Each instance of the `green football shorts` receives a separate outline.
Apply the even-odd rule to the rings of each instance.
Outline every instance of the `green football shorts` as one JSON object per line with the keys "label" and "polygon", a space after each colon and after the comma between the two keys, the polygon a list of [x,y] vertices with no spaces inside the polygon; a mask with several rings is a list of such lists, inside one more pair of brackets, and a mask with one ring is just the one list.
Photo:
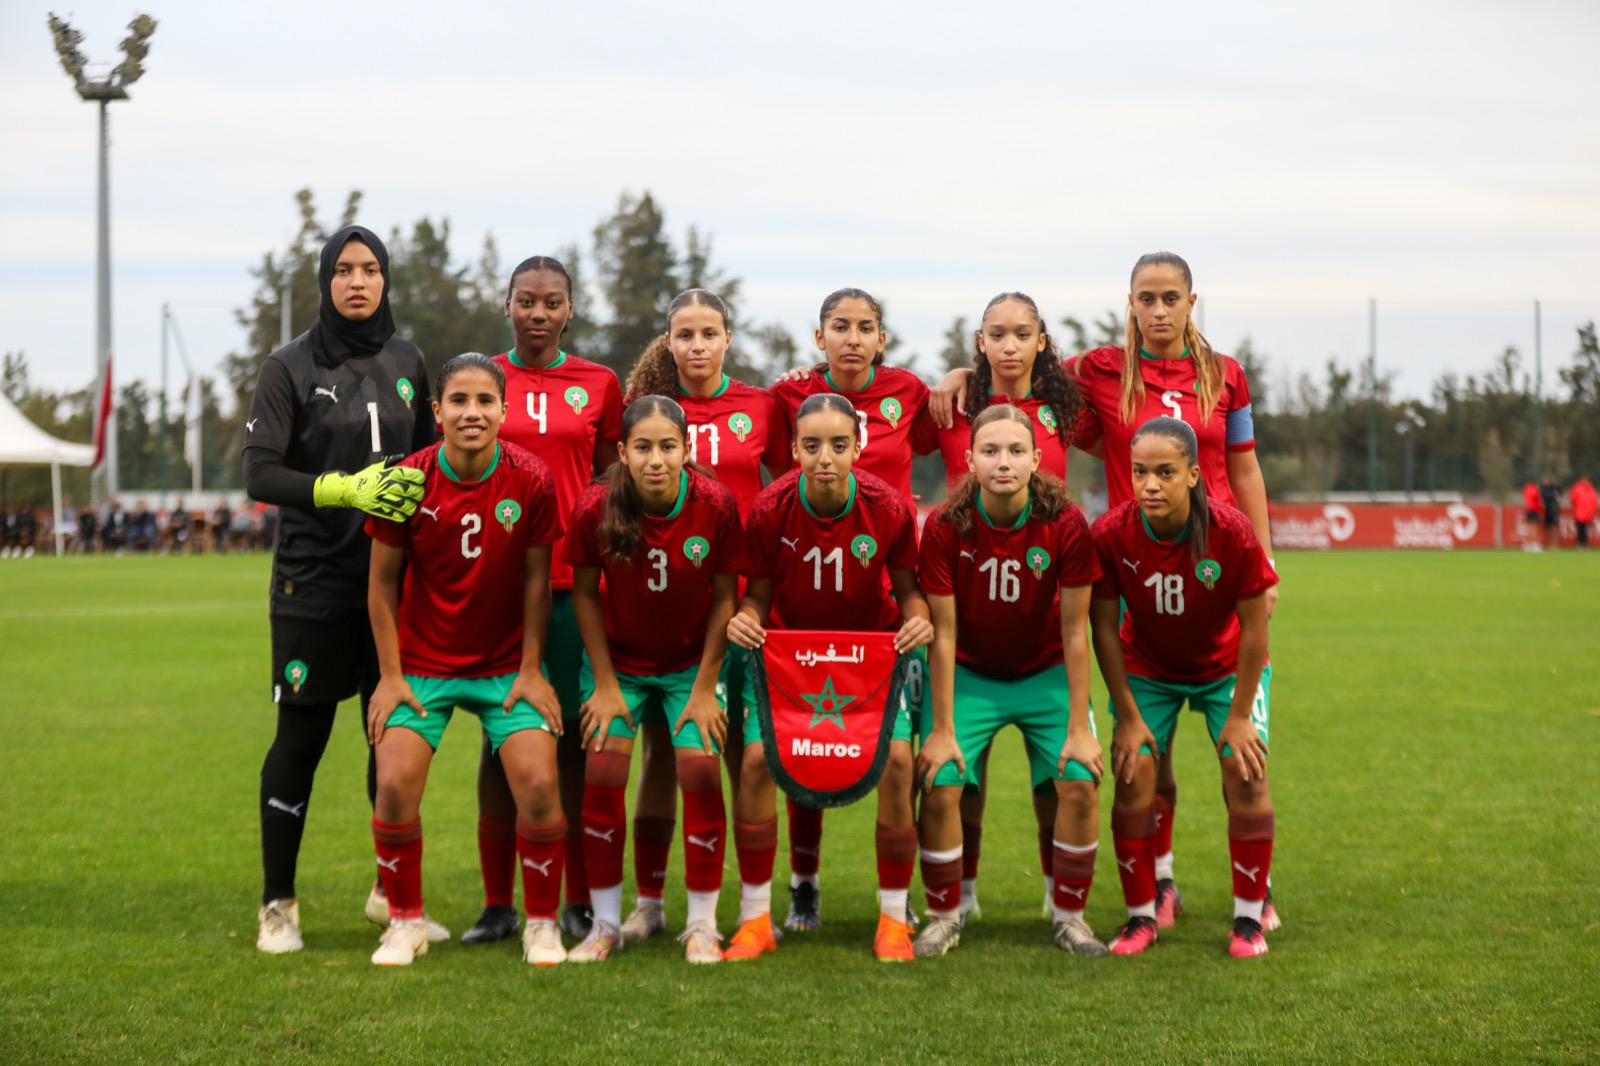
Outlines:
{"label": "green football shorts", "polygon": [[[660,675],[638,675],[615,671],[624,701],[634,718],[635,726],[631,728],[622,717],[613,719],[606,736],[635,739],[639,727],[652,722],[663,725],[671,730],[688,703],[698,671],[698,665],[681,671]],[[698,727],[692,723],[685,723],[683,729],[672,737],[673,748],[705,750]],[[585,653],[581,665],[578,688],[585,702],[596,690],[590,661]],[[726,709],[725,686],[719,682],[717,689],[718,702]],[[720,752],[714,744],[711,750]]]}
{"label": "green football shorts", "polygon": [[515,673],[483,678],[438,678],[404,675],[413,693],[427,712],[426,717],[420,716],[407,704],[401,704],[388,717],[385,728],[404,727],[420,735],[436,751],[454,711],[458,707],[478,716],[493,751],[497,751],[510,735],[521,730],[538,729],[550,732],[545,720],[531,704],[519,699],[509,712],[504,709],[503,703],[516,677]]}
{"label": "green football shorts", "polygon": [[[1130,689],[1141,716],[1164,753],[1169,750],[1180,712],[1186,700],[1191,710],[1203,713],[1214,744],[1228,716],[1235,690],[1235,676],[1208,682],[1168,682],[1129,674]],[[1271,663],[1263,668],[1260,684],[1253,702],[1251,717],[1264,745],[1269,743]],[[1148,745],[1143,745],[1140,754],[1151,754]],[[1224,757],[1233,754],[1230,748],[1221,752]]]}
{"label": "green football shorts", "polygon": [[[980,780],[983,754],[1001,728],[1015,724],[1023,734],[1029,762],[1032,788],[1037,792],[1056,780],[1096,780],[1087,767],[1072,759],[1060,773],[1056,767],[1068,735],[1069,695],[1063,669],[1059,664],[1025,677],[1005,680],[983,676],[957,664],[955,668],[953,708],[956,739],[968,767],[963,775],[953,761],[943,766],[934,778],[934,786],[976,786]],[[925,743],[932,730],[932,713],[924,717],[921,739]],[[1096,735],[1092,705],[1089,709],[1089,728]]]}
{"label": "green football shorts", "polygon": [[579,677],[584,655],[583,645],[576,621],[573,593],[569,590],[553,590],[551,612],[544,649],[544,669],[559,699],[563,720],[574,721],[581,717],[581,703]]}

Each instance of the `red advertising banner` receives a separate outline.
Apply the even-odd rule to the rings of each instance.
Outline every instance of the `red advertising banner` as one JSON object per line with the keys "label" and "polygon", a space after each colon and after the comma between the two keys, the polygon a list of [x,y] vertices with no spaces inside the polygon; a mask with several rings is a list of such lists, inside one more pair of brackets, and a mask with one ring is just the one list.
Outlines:
{"label": "red advertising banner", "polygon": [[[1420,549],[1491,548],[1498,546],[1496,534],[1502,512],[1497,506],[1459,503],[1445,504],[1270,504],[1273,549],[1399,548]],[[1516,547],[1517,537],[1505,528],[1502,543]]]}

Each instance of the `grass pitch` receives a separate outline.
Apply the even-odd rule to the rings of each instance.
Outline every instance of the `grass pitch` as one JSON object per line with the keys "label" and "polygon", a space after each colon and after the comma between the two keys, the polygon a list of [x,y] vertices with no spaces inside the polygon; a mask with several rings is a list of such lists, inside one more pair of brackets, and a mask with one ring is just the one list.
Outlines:
{"label": "grass pitch", "polygon": [[[265,558],[0,559],[0,643],[7,671],[0,790],[0,1060],[11,1062],[676,1061],[1329,1061],[1593,1061],[1600,1043],[1600,810],[1600,555],[1501,553],[1283,555],[1284,594],[1274,629],[1273,786],[1280,824],[1273,882],[1285,922],[1265,959],[1235,962],[1224,951],[1231,910],[1218,772],[1196,717],[1180,728],[1177,870],[1188,910],[1152,952],[1135,959],[1077,960],[1049,944],[1019,738],[1003,733],[995,752],[980,891],[984,914],[948,958],[893,967],[873,961],[874,884],[870,803],[828,815],[823,868],[824,927],[751,964],[691,969],[670,937],[629,949],[604,965],[535,970],[520,963],[515,943],[470,950],[449,942],[405,971],[370,966],[377,931],[360,917],[373,868],[363,781],[365,753],[353,705],[342,711],[311,805],[299,887],[307,950],[270,958],[253,949],[258,892],[257,773],[274,725],[268,694]],[[463,716],[445,737],[426,800],[428,908],[459,933],[479,912],[473,785],[478,730]],[[1107,823],[1089,920],[1107,938],[1123,915]],[[680,845],[669,882],[668,922],[682,926]],[[731,854],[720,924],[735,926],[737,881]],[[1103,692],[1095,697],[1103,739],[1110,739]]]}

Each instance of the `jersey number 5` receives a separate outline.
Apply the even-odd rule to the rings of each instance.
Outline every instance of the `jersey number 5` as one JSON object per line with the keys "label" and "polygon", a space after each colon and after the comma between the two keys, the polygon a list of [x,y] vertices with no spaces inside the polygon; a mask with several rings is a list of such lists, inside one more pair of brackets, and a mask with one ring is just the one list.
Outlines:
{"label": "jersey number 5", "polygon": [[1167,390],[1162,393],[1161,402],[1172,412],[1171,416],[1183,422],[1183,413],[1178,401],[1183,394],[1176,390]]}
{"label": "jersey number 5", "polygon": [[1155,602],[1157,614],[1180,615],[1184,613],[1184,580],[1182,574],[1168,575],[1157,573],[1150,576],[1144,583],[1145,587],[1153,588],[1155,592]]}

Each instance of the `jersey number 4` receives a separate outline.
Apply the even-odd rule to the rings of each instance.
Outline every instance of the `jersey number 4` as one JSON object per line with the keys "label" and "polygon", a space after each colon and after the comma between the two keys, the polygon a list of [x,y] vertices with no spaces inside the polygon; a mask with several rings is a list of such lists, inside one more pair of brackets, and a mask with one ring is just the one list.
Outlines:
{"label": "jersey number 4", "polygon": [[1180,615],[1184,613],[1184,580],[1182,574],[1166,575],[1158,573],[1151,575],[1144,583],[1144,587],[1151,588],[1155,591],[1155,602],[1157,614]]}
{"label": "jersey number 4", "polygon": [[538,393],[528,392],[526,396],[526,407],[529,418],[537,423],[541,435],[546,434],[547,395],[542,392]]}

